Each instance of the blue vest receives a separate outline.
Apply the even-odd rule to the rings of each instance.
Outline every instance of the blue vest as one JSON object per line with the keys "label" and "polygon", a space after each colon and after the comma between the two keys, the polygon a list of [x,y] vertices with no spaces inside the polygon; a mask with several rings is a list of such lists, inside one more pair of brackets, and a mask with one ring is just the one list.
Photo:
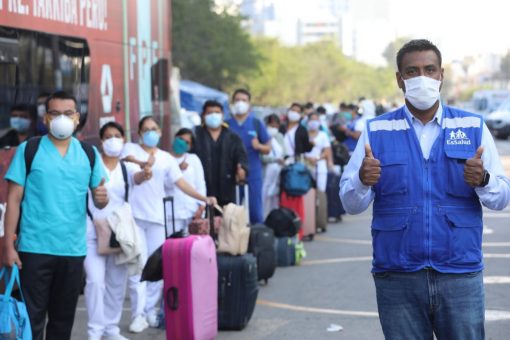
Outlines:
{"label": "blue vest", "polygon": [[433,146],[428,160],[424,159],[418,139],[410,121],[403,108],[369,120],[367,128],[371,147],[375,158],[381,161],[381,176],[379,181],[373,188],[375,195],[373,207],[372,235],[373,241],[373,272],[395,271],[402,272],[410,272],[429,267],[443,273],[463,273],[477,271],[483,269],[482,252],[482,210],[477,194],[464,180],[463,174],[465,160],[473,157],[481,142],[483,121],[480,116],[453,108],[444,106],[440,133]]}

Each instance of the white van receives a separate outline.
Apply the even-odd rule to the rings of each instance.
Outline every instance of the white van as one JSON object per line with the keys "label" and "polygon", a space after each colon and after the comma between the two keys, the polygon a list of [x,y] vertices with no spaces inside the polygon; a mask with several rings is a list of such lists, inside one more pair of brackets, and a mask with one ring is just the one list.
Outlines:
{"label": "white van", "polygon": [[490,113],[495,111],[506,99],[510,98],[510,91],[506,90],[482,90],[476,91],[473,95],[471,108],[474,113],[480,114],[484,116]]}
{"label": "white van", "polygon": [[485,119],[485,123],[493,135],[498,139],[507,139],[510,134],[510,97],[500,105],[497,110],[488,115]]}

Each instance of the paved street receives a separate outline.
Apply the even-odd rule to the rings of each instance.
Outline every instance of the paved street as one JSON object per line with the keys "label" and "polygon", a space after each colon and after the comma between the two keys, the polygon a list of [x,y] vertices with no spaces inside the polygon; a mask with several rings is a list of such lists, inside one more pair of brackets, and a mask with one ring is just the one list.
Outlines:
{"label": "paved street", "polygon": [[[240,332],[220,332],[218,340],[249,339],[383,339],[377,315],[374,286],[370,273],[371,248],[369,227],[371,215],[369,211],[357,216],[346,216],[342,222],[330,225],[327,233],[318,235],[314,241],[305,243],[308,256],[305,262],[299,267],[279,268],[267,286],[260,287],[259,300],[253,317],[247,328]],[[500,212],[485,211],[484,249],[486,268],[485,272],[486,292],[486,339],[508,339],[510,332],[510,232],[509,225],[510,209]],[[157,330],[149,330],[140,335],[132,336],[127,333],[129,318],[129,301],[126,302],[121,326],[124,334],[132,339],[164,339],[164,332]],[[73,339],[79,340],[86,339],[86,311],[81,298],[76,320]],[[505,168],[510,169],[510,142],[498,142],[498,148],[504,157]],[[331,324],[343,326],[343,330],[339,332],[327,332]]]}

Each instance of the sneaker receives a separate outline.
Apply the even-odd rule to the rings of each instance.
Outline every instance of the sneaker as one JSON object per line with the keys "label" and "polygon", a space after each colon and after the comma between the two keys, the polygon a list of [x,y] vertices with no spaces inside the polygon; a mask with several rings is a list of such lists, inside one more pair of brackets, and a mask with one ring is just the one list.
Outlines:
{"label": "sneaker", "polygon": [[120,334],[116,334],[116,335],[105,336],[104,335],[103,340],[129,340],[129,339],[125,337]]}
{"label": "sneaker", "polygon": [[129,327],[129,331],[132,333],[140,333],[144,330],[149,326],[144,316],[140,315],[138,315],[131,323]]}
{"label": "sneaker", "polygon": [[155,313],[148,313],[147,315],[147,319],[148,325],[152,328],[158,328],[160,323],[159,317],[158,317],[157,313],[153,312]]}

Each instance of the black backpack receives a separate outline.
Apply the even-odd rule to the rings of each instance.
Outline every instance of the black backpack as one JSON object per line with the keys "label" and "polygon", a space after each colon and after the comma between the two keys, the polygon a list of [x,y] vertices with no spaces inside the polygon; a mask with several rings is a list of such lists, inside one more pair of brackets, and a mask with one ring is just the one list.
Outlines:
{"label": "black backpack", "polygon": [[280,207],[271,211],[267,217],[264,224],[270,228],[273,229],[275,237],[292,237],[296,235],[301,227],[301,220],[297,214],[292,210],[284,207]]}

